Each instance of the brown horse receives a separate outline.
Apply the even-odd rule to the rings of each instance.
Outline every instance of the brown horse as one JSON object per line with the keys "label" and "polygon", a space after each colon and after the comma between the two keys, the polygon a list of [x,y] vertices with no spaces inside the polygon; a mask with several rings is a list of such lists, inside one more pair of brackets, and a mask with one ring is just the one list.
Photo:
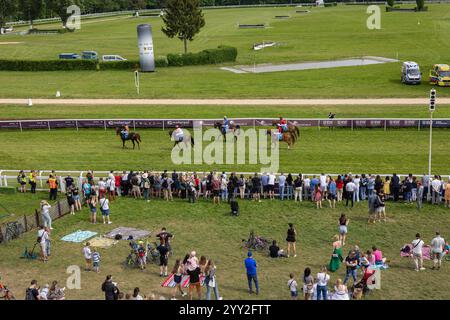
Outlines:
{"label": "brown horse", "polygon": [[[286,132],[282,133],[282,139],[281,141],[286,142],[288,145],[288,149],[290,149],[295,144],[296,140],[296,136],[290,132]],[[279,138],[278,132],[277,130],[267,129],[266,135],[271,135],[272,143],[272,149],[277,141],[280,141]]]}
{"label": "brown horse", "polygon": [[125,138],[121,135],[121,131],[124,127],[121,128],[117,127],[116,126],[115,132],[116,130],[116,135],[120,135],[120,137],[123,143],[123,148],[125,148],[125,142],[130,139],[133,144],[133,149],[135,149],[135,144],[137,143],[139,150],[140,148],[140,142],[142,142],[141,139],[140,134],[136,132],[129,132],[128,136]]}
{"label": "brown horse", "polygon": [[[229,132],[232,132],[235,141],[237,141],[237,138],[240,133],[240,125],[233,124],[229,124]],[[225,143],[226,141],[226,133],[221,122],[217,122],[214,124],[214,128],[219,129],[222,134]]]}
{"label": "brown horse", "polygon": [[[300,135],[300,132],[298,127],[294,125],[287,124],[287,132],[289,132],[295,135],[296,139],[298,139]],[[277,126],[278,124],[278,122],[277,121],[273,121],[272,124],[272,126]]]}

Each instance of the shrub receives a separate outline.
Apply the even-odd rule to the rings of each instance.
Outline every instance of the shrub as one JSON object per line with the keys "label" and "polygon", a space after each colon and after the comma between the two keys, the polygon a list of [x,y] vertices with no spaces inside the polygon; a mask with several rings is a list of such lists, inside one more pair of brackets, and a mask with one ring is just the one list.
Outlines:
{"label": "shrub", "polygon": [[60,59],[62,60],[0,60],[0,70],[15,71],[57,71],[80,70],[97,70],[97,61],[93,60],[84,60],[78,59],[70,60],[66,60]]}
{"label": "shrub", "polygon": [[197,65],[214,64],[226,62],[232,62],[236,60],[237,54],[237,49],[233,47],[224,46],[220,46],[216,49],[208,49],[201,51],[197,53],[175,54],[167,54],[168,66],[180,66]]}
{"label": "shrub", "polygon": [[395,0],[387,0],[387,3],[389,7],[393,7],[395,2]]}

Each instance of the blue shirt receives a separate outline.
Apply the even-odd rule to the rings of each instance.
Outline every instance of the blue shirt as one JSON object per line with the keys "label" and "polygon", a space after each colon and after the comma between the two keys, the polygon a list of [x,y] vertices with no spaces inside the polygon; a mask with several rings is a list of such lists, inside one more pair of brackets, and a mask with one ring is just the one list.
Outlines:
{"label": "blue shirt", "polygon": [[257,272],[256,267],[257,269],[256,261],[252,258],[248,258],[246,259],[245,260],[245,265],[247,273],[247,275],[249,275],[253,276],[257,274]]}
{"label": "blue shirt", "polygon": [[261,178],[262,184],[264,186],[268,184],[269,177],[267,175],[263,175]]}
{"label": "blue shirt", "polygon": [[310,183],[310,188],[312,189],[316,188],[314,187],[319,184],[319,180],[317,178],[313,178]]}
{"label": "blue shirt", "polygon": [[286,177],[283,175],[282,174],[279,178],[279,186],[283,186],[285,185]]}
{"label": "blue shirt", "polygon": [[329,192],[334,195],[335,193],[336,195],[336,184],[334,181],[330,183],[329,186]]}

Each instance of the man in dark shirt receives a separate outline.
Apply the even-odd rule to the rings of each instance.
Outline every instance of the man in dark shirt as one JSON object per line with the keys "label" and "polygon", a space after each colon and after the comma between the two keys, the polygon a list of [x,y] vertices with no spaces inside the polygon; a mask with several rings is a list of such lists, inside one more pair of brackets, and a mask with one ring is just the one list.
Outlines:
{"label": "man in dark shirt", "polygon": [[346,284],[349,279],[350,276],[352,276],[355,285],[357,282],[357,267],[359,263],[359,259],[357,258],[356,253],[353,249],[346,258],[345,263],[347,268],[346,275],[344,280],[344,284]]}
{"label": "man in dark shirt", "polygon": [[68,189],[72,186],[74,181],[72,177],[69,175],[63,180],[65,180],[66,188],[67,189]]}
{"label": "man in dark shirt", "polygon": [[391,190],[393,195],[394,201],[398,201],[399,197],[400,184],[400,180],[398,176],[394,173],[392,178],[391,181]]}
{"label": "man in dark shirt", "polygon": [[272,258],[277,258],[279,257],[279,253],[280,249],[275,240],[274,240],[272,244],[269,248],[270,256]]}
{"label": "man in dark shirt", "polygon": [[162,241],[160,245],[157,248],[158,252],[159,250],[160,258],[160,276],[167,276],[168,255],[169,250],[164,241]]}
{"label": "man in dark shirt", "polygon": [[102,285],[102,291],[106,292],[105,293],[105,300],[117,300],[118,298],[119,291],[115,283],[112,282],[112,276],[110,275],[109,274],[106,278],[105,282]]}
{"label": "man in dark shirt", "polygon": [[37,282],[36,280],[32,280],[31,282],[31,286],[26,290],[26,295],[25,300],[40,300],[38,288],[37,290]]}
{"label": "man in dark shirt", "polygon": [[170,240],[174,238],[173,234],[172,234],[168,232],[167,231],[165,227],[164,227],[160,230],[162,231],[155,236],[160,239],[160,244],[161,244],[165,243],[170,253],[172,250],[172,249],[170,245]]}

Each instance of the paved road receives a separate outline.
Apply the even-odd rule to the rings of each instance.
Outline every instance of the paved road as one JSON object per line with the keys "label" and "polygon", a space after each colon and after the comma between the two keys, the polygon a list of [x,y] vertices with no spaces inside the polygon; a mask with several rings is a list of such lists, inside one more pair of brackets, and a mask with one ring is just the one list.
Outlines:
{"label": "paved road", "polygon": [[[56,99],[32,99],[33,105],[285,105],[300,106],[323,105],[402,105],[406,106],[415,105],[429,105],[429,99],[425,98],[392,98],[370,99]],[[0,99],[0,104],[7,105],[28,105],[28,99]],[[442,105],[446,104],[450,105],[450,98],[438,98],[437,103]]]}

